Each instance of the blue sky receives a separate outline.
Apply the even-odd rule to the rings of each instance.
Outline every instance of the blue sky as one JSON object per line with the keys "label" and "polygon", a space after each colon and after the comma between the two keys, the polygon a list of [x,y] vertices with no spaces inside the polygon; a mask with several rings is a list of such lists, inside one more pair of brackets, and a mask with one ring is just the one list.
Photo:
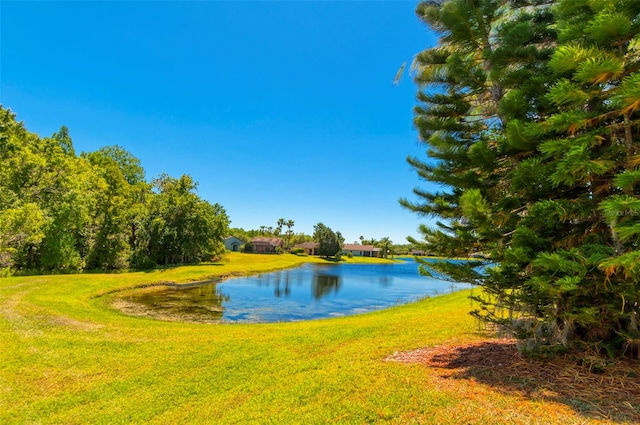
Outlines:
{"label": "blue sky", "polygon": [[199,196],[225,207],[234,227],[274,226],[279,217],[295,220],[295,232],[311,233],[317,221],[342,232],[348,243],[362,235],[368,238],[390,237],[395,243],[404,243],[407,235],[417,236],[417,226],[425,220],[398,206],[399,197],[412,197],[412,188],[424,185],[406,162],[407,154],[425,157],[412,124],[416,87],[407,75],[397,87],[391,83],[400,65],[422,49],[435,45],[435,38],[413,14],[418,2],[402,1],[376,2],[352,1],[285,2],[146,2],[51,2],[1,1],[0,6],[0,102],[11,109],[29,130],[47,137],[64,125],[68,126],[77,152],[118,144],[140,159],[149,179],[165,172],[175,177],[189,173],[199,184]]}

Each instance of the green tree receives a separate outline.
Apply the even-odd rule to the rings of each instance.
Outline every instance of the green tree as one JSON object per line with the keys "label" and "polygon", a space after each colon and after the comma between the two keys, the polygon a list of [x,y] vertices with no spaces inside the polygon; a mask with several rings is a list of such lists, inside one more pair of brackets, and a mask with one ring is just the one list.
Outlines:
{"label": "green tree", "polygon": [[637,316],[640,312],[640,168],[639,143],[640,107],[640,4],[635,1],[564,1],[554,7],[559,45],[548,63],[556,78],[546,97],[557,109],[535,129],[540,141],[538,149],[548,171],[547,177],[555,194],[548,200],[540,200],[533,205],[540,213],[534,226],[545,228],[549,234],[546,246],[529,262],[531,270],[521,295],[534,312],[536,319],[527,336],[539,343],[545,341],[586,344],[607,350],[610,354],[640,347],[640,335]]}
{"label": "green tree", "polygon": [[31,268],[35,267],[34,260],[34,254],[45,236],[44,231],[46,218],[39,206],[33,203],[27,203],[17,207],[6,209],[0,212],[0,270],[17,266],[15,265]]}
{"label": "green tree", "polygon": [[301,243],[308,242],[312,242],[314,239],[312,235],[308,235],[303,232],[298,232],[300,233],[294,234],[292,235],[290,241],[290,246],[294,246]]}
{"label": "green tree", "polygon": [[360,243],[363,245],[371,245],[378,246],[381,241],[379,241],[374,238],[367,239],[362,236],[360,236]]}
{"label": "green tree", "polygon": [[339,256],[344,243],[344,239],[340,232],[335,232],[331,229],[322,223],[319,223],[314,226],[313,240],[318,243],[318,254],[327,258]]}
{"label": "green tree", "polygon": [[86,265],[85,261],[94,241],[97,228],[94,219],[100,189],[101,181],[87,161],[72,154],[65,145],[61,145],[54,139],[42,139],[44,165],[40,196],[34,198],[48,217],[45,235],[40,248],[38,260],[42,269],[66,272],[82,270]]}
{"label": "green tree", "polygon": [[10,111],[2,109],[1,144],[0,152],[3,166],[0,172],[0,195],[3,199],[0,210],[20,208],[28,204],[37,205],[39,211],[43,214],[42,227],[43,237],[37,244],[32,241],[28,246],[28,253],[24,256],[19,250],[15,252],[14,265],[20,269],[29,268],[34,269],[68,271],[80,270],[84,265],[83,256],[87,250],[87,241],[91,241],[90,212],[93,205],[93,183],[94,177],[86,162],[75,156],[71,139],[65,126],[50,138],[41,138],[34,134],[27,132],[22,124],[15,122],[15,117]]}
{"label": "green tree", "polygon": [[[435,269],[442,276],[481,285],[487,298],[477,297],[480,307],[474,315],[504,325],[509,325],[495,305],[519,312],[520,305],[512,297],[526,281],[524,264],[517,259],[524,245],[531,254],[539,248],[533,232],[520,225],[532,200],[549,196],[552,190],[536,152],[536,144],[521,136],[544,118],[550,107],[544,96],[546,87],[553,79],[546,65],[553,50],[555,35],[552,30],[553,17],[544,1],[505,2],[488,0],[451,0],[440,3],[424,2],[417,7],[417,15],[440,36],[438,45],[417,55],[414,66],[416,82],[420,87],[414,121],[422,141],[427,146],[428,162],[414,157],[407,158],[422,179],[437,184],[426,189],[414,189],[418,201],[401,200],[401,204],[420,215],[440,218],[434,228],[423,224],[420,228],[424,243],[408,238],[411,243],[443,257],[463,257],[476,253],[489,255],[488,261],[423,263],[420,270],[426,275]],[[514,252],[513,240],[520,241]]]}
{"label": "green tree", "polygon": [[116,269],[129,267],[147,267],[157,264],[206,261],[223,250],[222,238],[226,236],[229,220],[222,206],[201,200],[195,193],[197,185],[188,175],[177,179],[164,175],[155,181],[155,193],[144,179],[144,171],[138,159],[119,146],[105,147],[95,152],[76,156],[68,129],[64,126],[49,138],[43,138],[28,132],[11,111],[0,107],[0,230],[0,269],[25,270],[72,272],[87,268]]}
{"label": "green tree", "polygon": [[61,148],[62,148],[63,152],[67,155],[75,156],[75,151],[73,147],[73,143],[71,138],[69,132],[68,128],[66,126],[62,126],[59,131],[53,134],[52,138],[56,140]]}
{"label": "green tree", "polygon": [[[118,145],[108,146],[100,148],[97,152],[89,154],[86,156],[95,158],[94,162],[100,162],[107,158],[115,163],[127,182],[132,185],[145,181],[145,173],[143,168],[139,159],[122,147]],[[97,158],[103,158],[101,160]]]}
{"label": "green tree", "polygon": [[639,281],[640,203],[638,141],[640,94],[640,27],[637,22],[640,3],[631,0],[594,2],[573,0],[555,2],[521,1],[505,3],[486,0],[450,1],[441,5],[422,3],[417,10],[421,18],[441,35],[439,46],[418,54],[416,81],[422,86],[415,121],[432,160],[408,159],[423,179],[448,187],[448,191],[414,190],[421,202],[400,201],[419,214],[438,217],[437,228],[421,226],[426,251],[450,257],[480,253],[483,260],[458,264],[446,262],[420,268],[427,274],[434,268],[451,279],[479,284],[483,290],[473,315],[506,328],[525,341],[524,348],[537,351],[546,345],[591,346],[613,353],[639,347],[638,318],[640,299]]}
{"label": "green tree", "polygon": [[285,226],[287,227],[286,235],[287,239],[287,249],[291,249],[291,239],[293,235],[292,227],[293,228],[295,223],[294,220],[289,219],[285,222]]}
{"label": "green tree", "polygon": [[90,269],[120,269],[127,268],[132,254],[131,250],[135,242],[135,225],[131,226],[130,221],[134,221],[134,210],[138,200],[135,188],[130,181],[140,184],[134,179],[127,179],[125,175],[126,166],[120,159],[125,157],[123,148],[104,147],[95,152],[81,155],[94,167],[95,174],[100,177],[100,189],[97,193],[98,199],[95,210],[94,221],[98,228],[96,232],[94,242],[87,256],[86,267]]}
{"label": "green tree", "polygon": [[148,237],[148,253],[150,258],[158,264],[177,264],[207,261],[224,251],[223,239],[228,233],[229,220],[224,209],[218,204],[212,205],[198,197],[195,192],[197,185],[189,175],[183,175],[179,180],[164,174],[153,180],[156,193],[151,199],[149,205],[149,213],[146,224],[146,233]]}
{"label": "green tree", "polygon": [[250,233],[246,231],[242,228],[230,228],[228,234],[228,236],[233,236],[239,239],[244,243],[246,243],[250,241],[252,237],[248,234]]}
{"label": "green tree", "polygon": [[381,250],[383,259],[384,258],[388,258],[388,254],[392,252],[393,248],[393,243],[390,239],[389,237],[383,237],[377,244],[377,248],[378,246]]}

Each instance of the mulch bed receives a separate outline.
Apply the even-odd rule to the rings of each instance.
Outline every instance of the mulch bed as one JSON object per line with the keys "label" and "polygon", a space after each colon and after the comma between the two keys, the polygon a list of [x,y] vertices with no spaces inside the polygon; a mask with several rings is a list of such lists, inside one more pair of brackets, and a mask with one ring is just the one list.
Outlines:
{"label": "mulch bed", "polygon": [[490,386],[497,390],[532,398],[540,398],[568,405],[574,410],[586,415],[603,419],[640,423],[640,361],[629,359],[614,360],[600,358],[567,354],[551,358],[539,359],[526,357],[518,352],[515,340],[489,340],[463,345],[449,345],[423,348],[406,352],[397,352],[385,360],[406,363],[420,363],[430,367],[440,379],[471,379]]}

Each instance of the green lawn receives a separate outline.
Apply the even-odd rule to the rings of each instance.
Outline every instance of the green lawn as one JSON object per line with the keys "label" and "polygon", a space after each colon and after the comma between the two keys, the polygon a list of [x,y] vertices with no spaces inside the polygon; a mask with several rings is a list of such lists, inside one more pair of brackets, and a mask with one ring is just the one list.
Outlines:
{"label": "green lawn", "polygon": [[310,257],[234,254],[221,264],[183,267],[145,273],[39,276],[0,279],[0,424],[88,424],[149,423],[164,424],[193,423],[231,424],[420,423],[446,424],[475,423],[592,423],[561,403],[525,398],[473,382],[475,391],[460,394],[455,385],[442,386],[427,366],[387,362],[383,360],[396,351],[479,339],[477,325],[467,313],[470,306],[466,291],[359,316],[303,322],[251,325],[186,324],[125,316],[109,307],[109,296],[96,296],[116,289],[160,281],[188,281],[209,277],[251,273],[293,266],[303,261],[324,261]]}

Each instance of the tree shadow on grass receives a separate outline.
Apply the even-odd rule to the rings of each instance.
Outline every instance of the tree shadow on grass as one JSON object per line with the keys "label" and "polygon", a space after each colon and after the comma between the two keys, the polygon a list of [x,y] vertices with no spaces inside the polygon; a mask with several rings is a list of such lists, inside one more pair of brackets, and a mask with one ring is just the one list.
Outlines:
{"label": "tree shadow on grass", "polygon": [[321,259],[327,262],[337,263],[344,262],[344,260],[340,258],[334,257],[326,257],[322,256]]}
{"label": "tree shadow on grass", "polygon": [[177,264],[173,264],[158,266],[152,268],[146,269],[134,270],[134,271],[146,273],[163,272],[170,271],[178,268],[185,267],[194,267],[217,266],[222,266],[225,264],[221,261],[216,262],[211,262],[193,263]]}
{"label": "tree shadow on grass", "polygon": [[396,353],[386,360],[410,363],[423,363],[435,370],[440,379],[474,380],[504,393],[565,404],[581,415],[587,418],[628,423],[640,423],[640,362],[629,359],[613,360],[575,356],[568,354],[552,358],[536,359],[525,357],[518,352],[515,340],[490,340],[461,346],[443,346],[424,348],[402,353]]}

